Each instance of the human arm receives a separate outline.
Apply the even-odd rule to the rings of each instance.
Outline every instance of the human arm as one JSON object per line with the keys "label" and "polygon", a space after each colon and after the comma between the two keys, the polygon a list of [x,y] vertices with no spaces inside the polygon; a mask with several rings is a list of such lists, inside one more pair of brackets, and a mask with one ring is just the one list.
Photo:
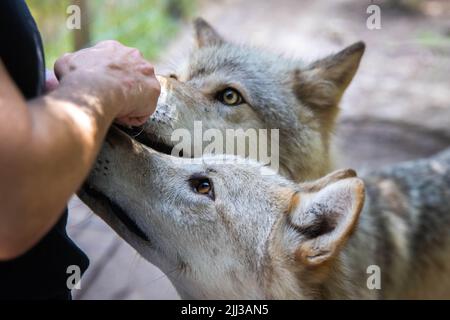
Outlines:
{"label": "human arm", "polygon": [[113,41],[106,41],[94,47],[64,56],[55,63],[55,71],[60,81],[59,86],[49,94],[28,102],[23,98],[0,61],[0,260],[12,259],[25,252],[40,240],[58,220],[63,209],[71,195],[78,189],[88,173],[109,127],[114,120],[127,125],[140,125],[154,112],[160,88],[151,65],[145,61],[137,50],[125,47]]}

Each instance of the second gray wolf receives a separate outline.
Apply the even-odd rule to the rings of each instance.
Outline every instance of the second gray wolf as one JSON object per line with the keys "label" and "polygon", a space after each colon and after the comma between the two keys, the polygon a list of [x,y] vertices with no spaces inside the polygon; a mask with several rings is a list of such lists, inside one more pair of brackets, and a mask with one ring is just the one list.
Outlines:
{"label": "second gray wolf", "polygon": [[82,200],[145,258],[165,272],[183,298],[210,299],[385,299],[412,298],[450,298],[450,149],[428,159],[402,163],[358,178],[353,170],[339,170],[314,181],[298,183],[277,174],[262,174],[272,170],[258,163],[233,156],[216,163],[217,156],[204,156],[199,164],[190,159],[175,157],[158,152],[138,142],[117,129],[112,129],[102,149],[96,165],[80,194]]}

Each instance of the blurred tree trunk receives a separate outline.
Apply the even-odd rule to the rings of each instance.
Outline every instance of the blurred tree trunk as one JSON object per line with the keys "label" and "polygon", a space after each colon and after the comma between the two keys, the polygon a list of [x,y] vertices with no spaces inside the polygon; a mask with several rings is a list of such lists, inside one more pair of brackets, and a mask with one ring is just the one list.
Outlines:
{"label": "blurred tree trunk", "polygon": [[79,50],[86,47],[90,44],[90,35],[89,6],[87,0],[71,0],[71,5],[76,5],[80,8],[81,20],[80,29],[73,30],[74,38],[74,50]]}
{"label": "blurred tree trunk", "polygon": [[422,0],[389,0],[388,3],[392,8],[395,8],[401,10],[406,10],[417,11],[421,8],[420,7]]}
{"label": "blurred tree trunk", "polygon": [[167,11],[171,17],[177,20],[181,19],[183,15],[183,10],[182,5],[179,0],[167,0],[166,5]]}

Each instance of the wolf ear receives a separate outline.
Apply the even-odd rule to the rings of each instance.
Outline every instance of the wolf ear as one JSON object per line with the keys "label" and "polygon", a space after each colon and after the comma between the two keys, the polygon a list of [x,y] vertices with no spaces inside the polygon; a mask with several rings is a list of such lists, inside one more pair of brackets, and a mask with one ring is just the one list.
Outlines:
{"label": "wolf ear", "polygon": [[288,224],[297,234],[298,238],[294,246],[295,250],[294,255],[296,260],[306,266],[318,266],[331,259],[337,255],[355,227],[364,203],[364,183],[358,178],[354,177],[346,178],[339,180],[331,179],[329,184],[315,192],[298,192],[292,197],[288,217]]}
{"label": "wolf ear", "polygon": [[344,49],[338,53],[316,61],[311,64],[304,69],[295,71],[294,78],[294,92],[299,99],[317,111],[326,110],[337,105],[343,93],[350,83],[356,72],[365,49],[365,44],[362,42],[358,42]]}
{"label": "wolf ear", "polygon": [[219,35],[213,27],[202,18],[197,18],[194,22],[194,27],[196,35],[197,42],[198,48],[209,46],[217,46],[223,44],[224,42],[223,38]]}

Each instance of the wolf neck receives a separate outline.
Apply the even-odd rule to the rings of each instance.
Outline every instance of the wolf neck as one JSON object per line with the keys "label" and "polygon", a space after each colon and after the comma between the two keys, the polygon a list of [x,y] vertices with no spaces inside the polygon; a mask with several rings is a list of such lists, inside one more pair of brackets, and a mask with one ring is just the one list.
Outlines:
{"label": "wolf neck", "polygon": [[181,298],[185,300],[191,300],[216,299],[220,300],[224,299],[229,300],[255,299],[260,300],[265,298],[263,293],[256,282],[248,281],[248,286],[243,290],[232,285],[230,281],[221,284],[202,284],[184,279],[184,280],[170,278],[171,280]]}
{"label": "wolf neck", "polygon": [[392,298],[398,296],[408,275],[409,265],[409,258],[404,246],[407,241],[406,236],[397,225],[391,212],[384,212],[375,205],[383,201],[377,195],[372,193],[371,184],[366,182],[366,201],[357,227],[340,254],[337,267],[333,269],[328,278],[321,287],[322,296],[326,299],[369,299]]}
{"label": "wolf neck", "polygon": [[[318,179],[324,176],[334,170],[334,161],[336,151],[329,142],[329,133],[322,133],[311,130],[307,132],[304,132],[302,136],[295,137],[293,142],[293,137],[283,136],[282,139],[291,140],[290,144],[291,148],[280,149],[280,174],[296,182],[303,182]],[[324,135],[328,136],[325,139]]]}
{"label": "wolf neck", "polygon": [[370,281],[374,266],[383,270],[384,266],[380,260],[376,253],[382,245],[383,240],[376,232],[376,220],[370,211],[369,201],[366,200],[366,203],[360,217],[360,220],[357,227],[337,258],[326,280],[320,287],[321,299],[377,299],[383,296],[384,285],[379,289]]}
{"label": "wolf neck", "polygon": [[367,273],[368,267],[372,265],[378,265],[382,271],[385,266],[376,255],[377,250],[381,246],[380,241],[384,241],[376,233],[375,218],[371,215],[367,206],[363,211],[360,224],[337,257],[325,265],[312,268],[297,267],[284,263],[274,266],[271,271],[270,284],[267,291],[267,297],[271,299],[376,299],[383,295],[382,291],[368,287],[368,278],[372,275]]}
{"label": "wolf neck", "polygon": [[[311,153],[303,152],[299,155],[294,156],[288,154],[285,159],[281,159],[282,161],[280,167],[280,174],[296,182],[303,182],[318,179],[333,171],[334,167],[334,155],[328,150],[313,150]],[[295,164],[290,162],[295,161]]]}

